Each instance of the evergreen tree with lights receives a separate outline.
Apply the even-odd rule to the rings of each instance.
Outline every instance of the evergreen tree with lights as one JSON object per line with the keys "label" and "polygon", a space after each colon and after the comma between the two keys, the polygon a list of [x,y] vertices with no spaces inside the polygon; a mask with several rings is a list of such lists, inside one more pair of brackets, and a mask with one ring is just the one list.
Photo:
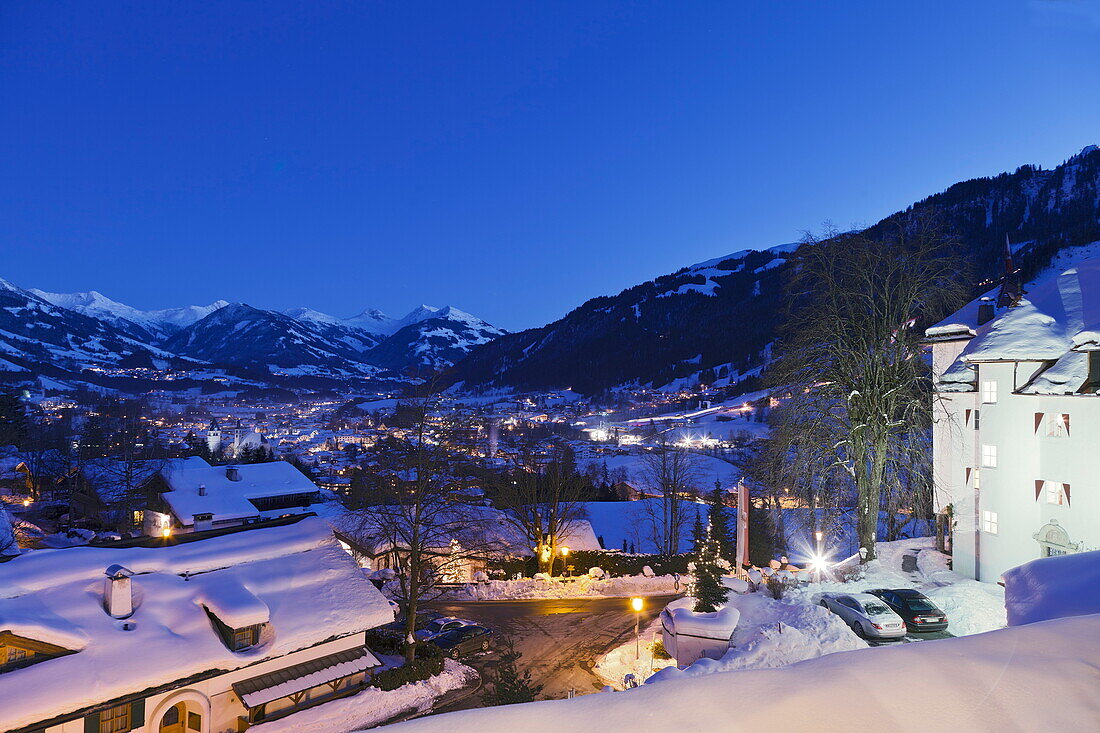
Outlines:
{"label": "evergreen tree with lights", "polygon": [[698,513],[697,512],[692,530],[692,552],[697,553],[701,550],[706,534],[706,530]]}
{"label": "evergreen tree with lights", "polygon": [[708,498],[708,521],[711,528],[711,533],[718,544],[720,558],[732,561],[735,557],[735,542],[731,531],[729,513],[725,505],[724,496],[721,490],[719,481],[715,480],[715,486]]}
{"label": "evergreen tree with lights", "polygon": [[718,541],[712,534],[712,529],[708,524],[703,540],[689,569],[693,577],[691,596],[695,598],[694,612],[713,612],[727,600],[728,590],[722,583],[721,578],[725,570],[729,568],[729,563],[720,558]]}

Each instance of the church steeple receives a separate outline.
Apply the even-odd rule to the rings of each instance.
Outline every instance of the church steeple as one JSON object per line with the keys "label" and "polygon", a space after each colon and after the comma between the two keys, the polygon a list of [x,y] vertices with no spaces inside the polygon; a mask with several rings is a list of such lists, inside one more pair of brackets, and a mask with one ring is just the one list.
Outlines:
{"label": "church steeple", "polygon": [[1020,279],[1020,270],[1014,264],[1009,238],[1006,232],[1003,256],[1003,271],[1000,291],[997,302],[999,308],[1015,306],[1023,294]]}

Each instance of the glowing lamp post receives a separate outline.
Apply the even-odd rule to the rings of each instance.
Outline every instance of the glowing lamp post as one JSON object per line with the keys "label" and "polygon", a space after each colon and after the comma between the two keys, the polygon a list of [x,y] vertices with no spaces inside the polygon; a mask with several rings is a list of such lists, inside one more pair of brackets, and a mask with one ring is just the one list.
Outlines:
{"label": "glowing lamp post", "polygon": [[643,598],[639,597],[633,597],[631,600],[631,607],[635,614],[636,655],[636,660],[640,659],[640,632],[639,628],[640,624],[640,612],[643,610],[644,604]]}
{"label": "glowing lamp post", "polygon": [[563,576],[567,575],[568,566],[567,568],[568,556],[571,550],[566,546],[562,546],[560,550],[562,556],[563,566]]}

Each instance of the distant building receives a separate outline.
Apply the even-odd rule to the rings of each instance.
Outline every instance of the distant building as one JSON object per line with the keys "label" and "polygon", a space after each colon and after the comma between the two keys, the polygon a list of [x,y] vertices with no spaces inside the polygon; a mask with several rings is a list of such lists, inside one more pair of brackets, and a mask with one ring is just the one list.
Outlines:
{"label": "distant building", "polygon": [[284,460],[253,464],[212,466],[199,456],[169,461],[146,483],[145,492],[154,497],[143,516],[145,534],[156,535],[206,530],[245,524],[261,519],[309,512],[312,505],[321,501],[318,487],[294,466]]}
{"label": "distant building", "polygon": [[228,431],[224,431],[216,418],[213,418],[206,431],[206,439],[208,447],[211,453],[217,453],[220,449],[230,456],[238,456],[244,448],[269,448],[267,439],[258,432],[244,428],[241,420],[237,419],[234,424]]}

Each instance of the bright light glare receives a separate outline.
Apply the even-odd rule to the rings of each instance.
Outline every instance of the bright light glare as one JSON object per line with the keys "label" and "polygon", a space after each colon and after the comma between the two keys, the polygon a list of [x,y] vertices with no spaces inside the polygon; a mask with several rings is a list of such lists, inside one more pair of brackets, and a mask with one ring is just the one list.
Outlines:
{"label": "bright light glare", "polygon": [[810,557],[809,567],[816,572],[824,572],[827,568],[827,559],[825,556],[816,554]]}
{"label": "bright light glare", "polygon": [[631,607],[635,612],[639,612],[643,609],[643,605],[644,601],[641,597],[635,597],[631,599]]}

